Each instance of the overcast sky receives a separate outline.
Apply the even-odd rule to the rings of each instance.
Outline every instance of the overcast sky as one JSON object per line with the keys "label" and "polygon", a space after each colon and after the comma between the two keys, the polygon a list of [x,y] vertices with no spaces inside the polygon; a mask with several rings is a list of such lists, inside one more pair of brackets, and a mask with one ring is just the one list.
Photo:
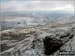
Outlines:
{"label": "overcast sky", "polygon": [[74,13],[74,0],[59,0],[61,1],[57,0],[44,0],[46,1],[42,0],[31,1],[29,0],[30,1],[18,0],[12,0],[14,1],[10,0],[5,1],[7,0],[1,0],[1,5],[0,3],[1,7],[1,12],[12,11],[19,11],[17,12],[24,11],[59,11],[57,10],[66,11],[73,11]]}

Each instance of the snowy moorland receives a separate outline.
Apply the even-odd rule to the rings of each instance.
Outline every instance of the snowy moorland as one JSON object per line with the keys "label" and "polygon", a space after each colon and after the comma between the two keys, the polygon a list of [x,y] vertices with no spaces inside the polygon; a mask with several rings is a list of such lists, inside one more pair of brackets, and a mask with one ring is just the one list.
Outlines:
{"label": "snowy moorland", "polygon": [[[53,55],[58,56],[59,52],[62,51],[75,51],[75,25],[74,21],[73,23],[62,24],[48,25],[50,24],[41,26],[29,28],[27,29],[28,28],[24,29],[11,29],[0,31],[1,39],[0,43],[1,47],[1,52],[0,54],[3,56],[49,56]],[[73,52],[72,54],[74,54]]]}

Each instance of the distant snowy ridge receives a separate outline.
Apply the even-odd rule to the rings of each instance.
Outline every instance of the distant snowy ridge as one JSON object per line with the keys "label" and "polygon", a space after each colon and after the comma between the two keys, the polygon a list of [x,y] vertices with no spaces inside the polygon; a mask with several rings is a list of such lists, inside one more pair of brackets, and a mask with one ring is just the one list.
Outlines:
{"label": "distant snowy ridge", "polygon": [[41,25],[50,24],[54,23],[52,24],[60,23],[64,23],[75,22],[75,16],[59,16],[61,17],[56,16],[52,17],[48,16],[50,17],[40,16],[36,16],[32,17],[5,17],[5,20],[1,21],[0,22],[1,26],[0,24],[0,28],[4,29],[3,28],[4,26],[5,30],[7,28],[11,28],[24,27],[24,28],[36,26]]}

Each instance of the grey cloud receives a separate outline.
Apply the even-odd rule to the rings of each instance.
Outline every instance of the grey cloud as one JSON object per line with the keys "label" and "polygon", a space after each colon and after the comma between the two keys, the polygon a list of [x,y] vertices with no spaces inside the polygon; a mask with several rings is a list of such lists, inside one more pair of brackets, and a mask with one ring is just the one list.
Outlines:
{"label": "grey cloud", "polygon": [[[35,1],[34,0],[13,0],[13,1],[24,1],[25,2],[25,1],[31,1],[31,2],[29,2],[30,4],[17,4],[18,2],[16,2],[16,4],[13,5],[13,4],[9,4],[9,6],[6,6],[4,5],[5,7],[1,7],[4,8],[4,10],[7,10],[10,9],[10,11],[13,11],[13,8],[15,10],[19,9],[20,8],[22,10],[23,7],[23,10],[34,10],[35,9],[35,10],[37,9],[39,10],[42,9],[42,10],[47,8],[48,9],[59,7],[61,8],[61,7],[64,7],[69,4],[72,5],[74,7],[74,0],[35,0]],[[6,0],[2,0],[2,1],[6,1]],[[22,5],[19,7],[19,5]],[[9,0],[7,0],[8,2]],[[11,2],[12,0],[10,0]],[[17,7],[18,6],[18,8]],[[11,5],[11,6],[10,5]],[[10,7],[9,7],[10,6]],[[21,7],[21,8],[20,7]]]}

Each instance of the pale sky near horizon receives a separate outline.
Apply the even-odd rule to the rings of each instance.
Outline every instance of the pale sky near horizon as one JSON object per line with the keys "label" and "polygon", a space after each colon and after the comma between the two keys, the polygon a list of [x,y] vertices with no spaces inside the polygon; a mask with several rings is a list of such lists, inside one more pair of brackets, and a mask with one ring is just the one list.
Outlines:
{"label": "pale sky near horizon", "polygon": [[30,1],[31,0],[26,1],[28,0],[24,1],[26,0],[6,0],[8,1],[4,0],[1,0],[1,4],[0,2],[1,8],[1,12],[7,12],[12,11],[10,12],[15,11],[19,11],[17,12],[24,11],[59,11],[57,10],[64,11],[70,11],[74,12],[74,0],[59,0],[61,1],[57,0],[44,0],[46,1],[42,0]]}

